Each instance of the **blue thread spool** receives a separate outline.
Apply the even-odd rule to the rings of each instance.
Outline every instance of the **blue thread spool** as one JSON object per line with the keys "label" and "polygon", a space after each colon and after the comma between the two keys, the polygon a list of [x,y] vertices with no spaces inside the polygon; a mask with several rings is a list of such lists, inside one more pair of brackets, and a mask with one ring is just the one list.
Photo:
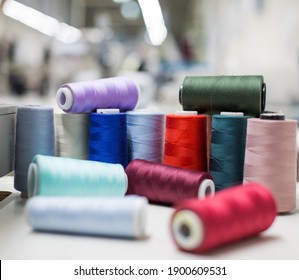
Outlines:
{"label": "blue thread spool", "polygon": [[147,110],[137,110],[135,111],[127,112],[127,129],[129,161],[136,159],[142,159],[155,162],[162,163],[163,159],[164,146],[165,130],[165,115],[164,113],[145,111]]}
{"label": "blue thread spool", "polygon": [[30,225],[34,230],[43,231],[69,233],[95,235],[119,237],[132,238],[140,238],[144,236],[145,232],[147,213],[146,213],[148,202],[146,198],[136,196],[132,197],[119,198],[113,197],[88,197],[83,198],[71,197],[47,197],[39,196],[30,198],[26,206],[27,210],[28,221]]}
{"label": "blue thread spool", "polygon": [[244,116],[243,113],[222,113],[219,115],[212,115],[212,130],[210,156],[210,174],[213,176],[217,192],[229,186],[240,184],[243,182],[244,163],[246,139],[247,121],[248,117]]}
{"label": "blue thread spool", "polygon": [[126,113],[116,113],[120,111],[117,109],[105,110],[97,110],[97,113],[91,113],[90,116],[89,142],[88,147],[89,147],[88,158],[90,160],[102,162],[113,163],[119,163],[125,168],[128,163],[127,132],[126,117]]}
{"label": "blue thread spool", "polygon": [[30,105],[26,105],[17,107],[16,124],[16,132],[15,155],[15,168],[14,185],[15,189],[22,192],[21,196],[27,197],[27,176],[28,168],[33,158],[36,154],[40,154],[54,156],[55,154],[54,119],[53,108],[48,106]]}
{"label": "blue thread spool", "polygon": [[127,190],[127,176],[121,164],[113,164],[84,160],[50,156],[36,155],[29,166],[28,173],[28,195],[31,197],[36,195],[51,196],[124,196]]}

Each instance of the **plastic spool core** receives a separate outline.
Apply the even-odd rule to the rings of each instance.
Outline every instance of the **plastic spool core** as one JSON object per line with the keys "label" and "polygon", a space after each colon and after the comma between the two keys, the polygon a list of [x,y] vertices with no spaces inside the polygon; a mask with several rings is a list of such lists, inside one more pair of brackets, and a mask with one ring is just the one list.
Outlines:
{"label": "plastic spool core", "polygon": [[215,194],[215,183],[210,179],[206,179],[201,182],[201,183],[198,190],[198,197],[202,199],[203,199],[208,196],[211,196]]}
{"label": "plastic spool core", "polygon": [[285,116],[284,113],[280,112],[265,112],[260,115],[260,119],[265,120],[285,120]]}
{"label": "plastic spool core", "polygon": [[60,108],[64,110],[68,110],[71,109],[72,105],[74,100],[73,95],[70,89],[66,87],[63,87],[59,89],[56,94],[56,100]]}
{"label": "plastic spool core", "polygon": [[39,174],[38,170],[37,165],[36,163],[32,163],[29,165],[28,172],[28,184],[27,182],[28,188],[28,196],[31,197],[36,195],[38,191],[38,186]]}
{"label": "plastic spool core", "polygon": [[261,111],[264,111],[266,103],[266,83],[263,83],[262,85],[261,100]]}
{"label": "plastic spool core", "polygon": [[191,250],[196,248],[201,245],[204,237],[204,229],[203,224],[199,217],[193,212],[189,210],[179,210],[174,216],[172,226],[173,235],[175,240],[179,246],[183,249],[187,250]]}
{"label": "plastic spool core", "polygon": [[244,116],[244,113],[242,112],[221,112],[220,115],[227,116]]}
{"label": "plastic spool core", "polygon": [[197,111],[176,111],[175,114],[177,116],[194,116],[198,115]]}
{"label": "plastic spool core", "polygon": [[99,114],[116,114],[120,113],[120,109],[116,108],[111,108],[109,109],[97,109],[96,113],[97,112]]}
{"label": "plastic spool core", "polygon": [[179,89],[179,103],[182,104],[182,100],[183,88],[183,84],[182,84]]}

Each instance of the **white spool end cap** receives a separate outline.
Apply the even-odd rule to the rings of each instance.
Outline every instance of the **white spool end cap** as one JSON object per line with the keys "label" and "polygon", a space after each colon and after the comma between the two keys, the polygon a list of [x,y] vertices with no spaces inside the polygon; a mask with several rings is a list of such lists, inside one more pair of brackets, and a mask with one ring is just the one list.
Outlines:
{"label": "white spool end cap", "polygon": [[37,195],[38,189],[39,173],[38,168],[36,163],[31,163],[29,166],[28,170],[27,187],[28,197],[32,197],[36,195]]}
{"label": "white spool end cap", "polygon": [[120,109],[116,108],[112,108],[110,109],[97,109],[97,110],[96,112],[100,114],[116,114],[120,113]]}
{"label": "white spool end cap", "polygon": [[74,100],[72,92],[69,88],[65,87],[62,87],[57,91],[56,96],[56,100],[59,107],[63,110],[67,110],[71,109],[71,108],[73,104]]}
{"label": "white spool end cap", "polygon": [[198,190],[198,197],[201,199],[203,199],[207,197],[208,196],[214,196],[215,192],[215,183],[210,179],[206,179],[201,182],[201,183]]}
{"label": "white spool end cap", "polygon": [[194,116],[198,115],[197,111],[177,111],[176,110],[175,115],[180,116]]}
{"label": "white spool end cap", "polygon": [[196,248],[202,244],[204,236],[204,227],[202,222],[196,214],[190,210],[181,210],[177,211],[173,218],[172,224],[172,228],[173,236],[175,240],[179,247],[185,250],[191,250]]}
{"label": "white spool end cap", "polygon": [[221,112],[220,115],[229,116],[244,116],[244,113],[242,112]]}

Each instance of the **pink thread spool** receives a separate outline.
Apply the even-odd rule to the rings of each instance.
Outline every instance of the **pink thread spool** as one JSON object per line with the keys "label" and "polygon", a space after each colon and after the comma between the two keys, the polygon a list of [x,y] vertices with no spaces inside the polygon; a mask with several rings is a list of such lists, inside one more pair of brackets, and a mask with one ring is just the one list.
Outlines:
{"label": "pink thread spool", "polygon": [[277,202],[279,213],[290,212],[296,208],[296,192],[297,170],[297,150],[296,141],[297,121],[285,119],[283,113],[263,113],[260,118],[253,118],[248,120],[246,145],[244,165],[244,183],[253,182],[258,182],[268,187],[272,192]]}

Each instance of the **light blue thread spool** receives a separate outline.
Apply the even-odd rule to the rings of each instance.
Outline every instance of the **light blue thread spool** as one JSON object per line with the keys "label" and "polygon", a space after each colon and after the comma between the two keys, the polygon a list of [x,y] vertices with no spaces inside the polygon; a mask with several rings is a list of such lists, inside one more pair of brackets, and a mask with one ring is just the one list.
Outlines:
{"label": "light blue thread spool", "polygon": [[87,197],[83,198],[71,197],[50,197],[38,196],[29,199],[27,206],[27,214],[29,223],[32,228],[39,231],[44,231],[70,233],[94,235],[110,236],[132,238],[140,238],[145,235],[146,219],[146,210],[148,202],[146,198],[137,196],[124,198],[108,197]]}
{"label": "light blue thread spool", "polygon": [[26,105],[17,107],[16,124],[16,132],[15,155],[15,166],[14,185],[15,189],[22,192],[22,196],[27,196],[27,176],[28,168],[33,158],[36,154],[40,154],[54,156],[55,152],[54,122],[53,108],[48,106],[30,105]]}
{"label": "light blue thread spool", "polygon": [[111,164],[92,161],[58,157],[36,155],[29,166],[28,173],[28,194],[30,198],[35,195],[52,196],[124,196],[127,189],[127,176],[123,167],[119,164]]}
{"label": "light blue thread spool", "polygon": [[135,110],[137,111],[127,112],[127,131],[129,155],[129,161],[136,159],[142,159],[162,163],[163,159],[165,131],[165,115],[164,113],[145,111],[147,110]]}

